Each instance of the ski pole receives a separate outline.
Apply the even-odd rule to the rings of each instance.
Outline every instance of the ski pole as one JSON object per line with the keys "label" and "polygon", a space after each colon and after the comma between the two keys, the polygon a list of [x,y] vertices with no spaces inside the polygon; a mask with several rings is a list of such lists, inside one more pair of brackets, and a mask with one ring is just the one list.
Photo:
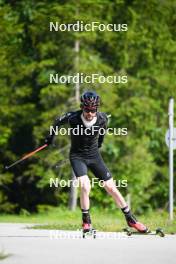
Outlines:
{"label": "ski pole", "polygon": [[29,153],[24,156],[20,159],[8,166],[5,166],[6,171],[7,170],[12,167],[16,165],[26,159],[30,157],[39,151],[47,147],[49,145],[46,144]]}

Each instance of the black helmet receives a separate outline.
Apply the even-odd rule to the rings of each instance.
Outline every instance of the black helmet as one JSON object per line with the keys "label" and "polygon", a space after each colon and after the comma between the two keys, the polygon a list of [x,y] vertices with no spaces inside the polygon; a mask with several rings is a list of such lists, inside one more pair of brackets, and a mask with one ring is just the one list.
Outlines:
{"label": "black helmet", "polygon": [[80,99],[81,103],[81,108],[95,109],[96,108],[100,105],[100,97],[94,92],[84,92],[86,93],[82,94]]}

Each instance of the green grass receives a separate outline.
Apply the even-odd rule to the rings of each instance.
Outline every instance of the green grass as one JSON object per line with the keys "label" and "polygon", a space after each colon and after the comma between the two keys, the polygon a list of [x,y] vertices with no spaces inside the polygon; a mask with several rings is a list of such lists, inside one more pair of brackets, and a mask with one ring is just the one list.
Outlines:
{"label": "green grass", "polygon": [[[34,223],[38,225],[33,227],[36,229],[50,229],[71,230],[75,230],[80,229],[81,225],[81,214],[79,208],[73,212],[70,211],[66,208],[58,207],[60,208],[53,209],[39,214],[23,215],[0,215],[0,222],[19,223]],[[91,211],[92,222],[94,227],[98,230],[105,231],[121,231],[126,225],[124,218],[120,210],[107,210],[92,208]],[[146,214],[142,216],[138,216],[139,220],[144,223],[152,230],[157,229],[155,228],[159,227],[163,228],[166,233],[172,234],[176,234],[176,219],[172,223],[168,221],[168,213],[161,211],[151,212]]]}

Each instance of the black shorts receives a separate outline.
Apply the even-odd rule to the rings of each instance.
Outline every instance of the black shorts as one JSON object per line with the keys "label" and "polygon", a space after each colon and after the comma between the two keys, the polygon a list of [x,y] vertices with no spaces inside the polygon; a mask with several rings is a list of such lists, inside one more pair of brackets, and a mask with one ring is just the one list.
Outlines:
{"label": "black shorts", "polygon": [[112,178],[110,171],[109,171],[104,162],[100,154],[98,152],[97,154],[94,158],[88,159],[78,156],[74,155],[72,156],[71,154],[70,159],[71,165],[76,176],[76,177],[80,177],[86,175],[87,175],[88,169],[100,180],[108,181],[111,177]]}

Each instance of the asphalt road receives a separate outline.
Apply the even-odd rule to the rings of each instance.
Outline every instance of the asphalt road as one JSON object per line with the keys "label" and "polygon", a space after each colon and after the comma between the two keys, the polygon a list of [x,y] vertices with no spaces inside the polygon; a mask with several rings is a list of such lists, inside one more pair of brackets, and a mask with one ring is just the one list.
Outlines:
{"label": "asphalt road", "polygon": [[157,236],[147,235],[137,235],[129,237],[122,233],[108,233],[98,232],[96,240],[91,237],[83,239],[80,231],[66,231],[46,230],[26,229],[32,225],[28,224],[14,224],[0,223],[0,251],[11,255],[6,259],[2,260],[3,264],[60,264],[58,263],[67,264],[86,264],[90,263],[103,264],[150,264],[176,264],[176,235],[168,235],[163,238]]}

